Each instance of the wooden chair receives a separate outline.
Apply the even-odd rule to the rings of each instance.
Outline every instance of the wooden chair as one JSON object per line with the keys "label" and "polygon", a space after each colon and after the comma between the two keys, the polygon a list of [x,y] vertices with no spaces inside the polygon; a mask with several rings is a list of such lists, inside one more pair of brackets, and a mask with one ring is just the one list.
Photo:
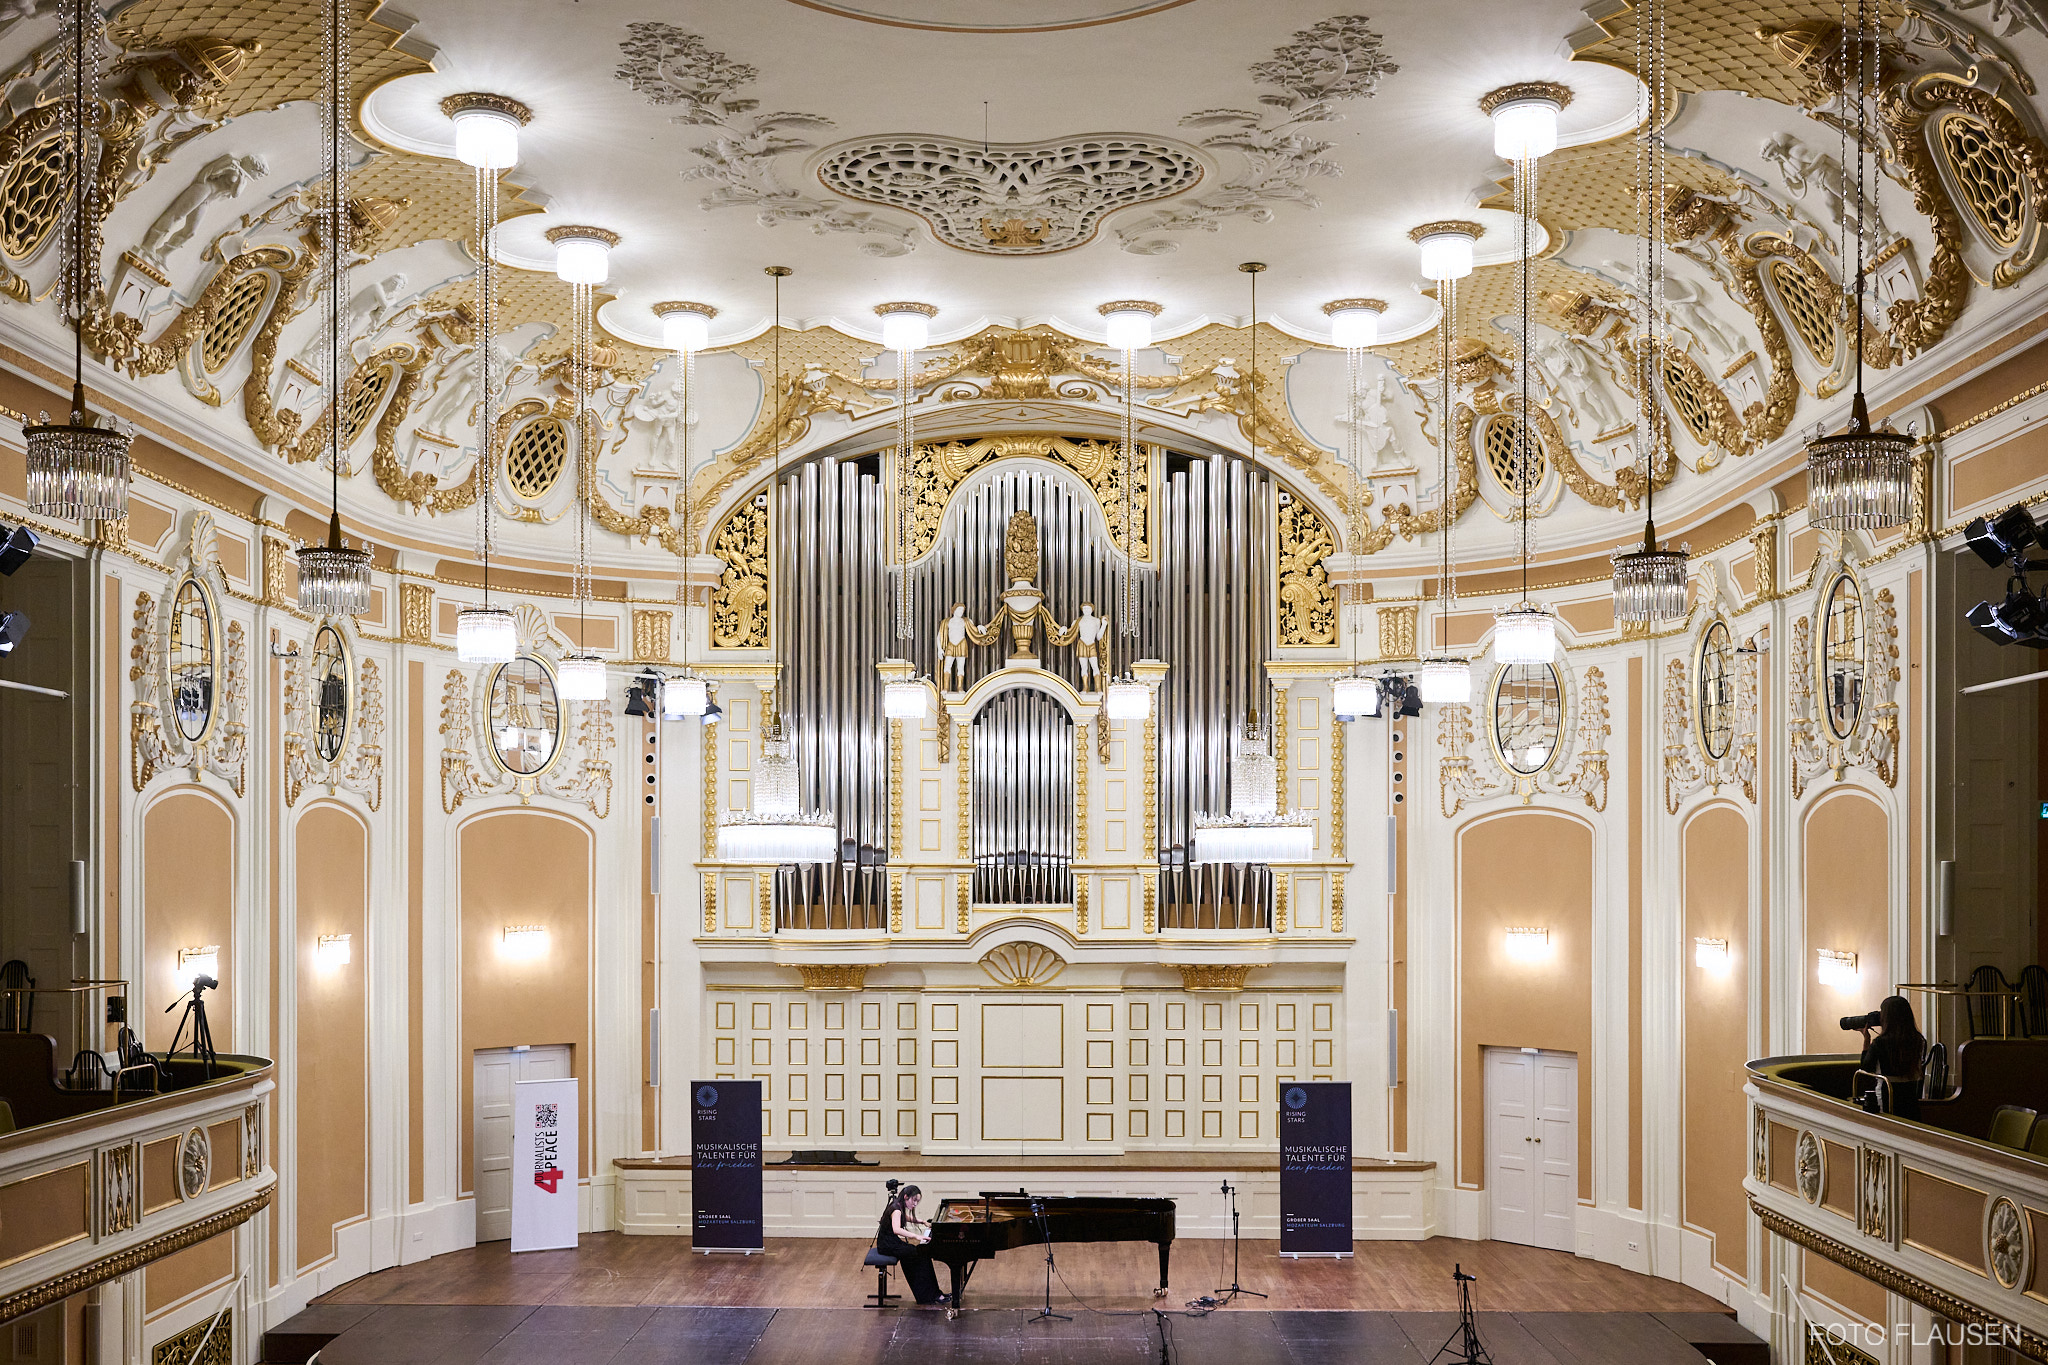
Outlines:
{"label": "wooden chair", "polygon": [[[1990,998],[1973,994],[1964,996],[1970,1033],[1973,1038],[1994,1036],[1989,1030],[2006,1016],[2000,1003]],[[1971,971],[1965,988],[1970,992],[2008,991],[2013,988],[1996,965],[1986,963]],[[1984,1026],[1979,1026],[1980,1013]]]}
{"label": "wooden chair", "polygon": [[876,1290],[863,1306],[870,1308],[883,1308],[903,1297],[889,1292],[889,1270],[898,1264],[897,1258],[886,1255],[872,1245],[866,1250],[863,1266],[875,1269],[878,1277]]}
{"label": "wooden chair", "polygon": [[2034,1155],[2048,1159],[2048,1125],[2037,1122],[2029,1142],[2027,1150]]}
{"label": "wooden chair", "polygon": [[1922,1099],[1944,1099],[1949,1097],[1949,1070],[1948,1055],[1945,1044],[1937,1042],[1929,1045],[1922,1067]]}
{"label": "wooden chair", "polygon": [[2011,1105],[2001,1105],[1994,1112],[1989,1128],[1987,1139],[1991,1143],[2021,1150],[2029,1150],[2029,1142],[2036,1124],[2037,1112],[2032,1109]]}
{"label": "wooden chair", "polygon": [[2021,970],[2016,984],[2022,995],[2021,1006],[2025,1031],[2028,1037],[2048,1036],[2048,970],[2037,963],[2030,963]]}
{"label": "wooden chair", "polygon": [[26,963],[18,958],[0,965],[0,999],[0,1032],[33,1032],[32,1020],[34,999],[32,992],[35,982]]}

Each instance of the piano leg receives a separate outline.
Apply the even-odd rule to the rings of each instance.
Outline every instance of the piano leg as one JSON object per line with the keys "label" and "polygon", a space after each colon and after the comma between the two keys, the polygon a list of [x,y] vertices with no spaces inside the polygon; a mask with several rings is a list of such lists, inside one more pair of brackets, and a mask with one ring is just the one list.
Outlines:
{"label": "piano leg", "polygon": [[949,1275],[950,1293],[947,1306],[947,1315],[949,1320],[956,1318],[960,1310],[962,1298],[974,1268],[977,1262],[970,1260],[957,1265],[949,1265]]}
{"label": "piano leg", "polygon": [[1171,1243],[1163,1241],[1157,1244],[1159,1263],[1159,1284],[1152,1295],[1156,1299],[1164,1298],[1168,1294],[1169,1274],[1169,1266]]}

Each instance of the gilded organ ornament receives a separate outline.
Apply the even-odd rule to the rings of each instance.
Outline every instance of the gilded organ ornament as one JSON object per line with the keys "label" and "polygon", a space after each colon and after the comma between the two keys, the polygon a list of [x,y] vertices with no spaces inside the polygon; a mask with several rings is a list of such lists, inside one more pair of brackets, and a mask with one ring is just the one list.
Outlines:
{"label": "gilded organ ornament", "polygon": [[248,752],[246,704],[248,670],[245,628],[240,621],[222,621],[221,605],[230,596],[219,562],[215,525],[209,512],[190,513],[186,550],[173,566],[176,576],[160,609],[150,593],[137,593],[133,617],[130,677],[136,694],[130,709],[131,782],[139,793],[158,772],[179,768],[217,776],[239,796],[244,793]]}
{"label": "gilded organ ornament", "polygon": [[1281,648],[1335,645],[1338,637],[1338,594],[1323,563],[1337,549],[1335,535],[1324,516],[1308,501],[1282,491],[1277,498],[1277,593],[1279,624],[1277,643]]}
{"label": "gilded organ ornament", "polygon": [[763,492],[742,501],[721,524],[712,541],[711,551],[724,565],[710,598],[710,636],[714,649],[755,649],[768,647],[771,639],[770,551],[771,513],[768,493]]}

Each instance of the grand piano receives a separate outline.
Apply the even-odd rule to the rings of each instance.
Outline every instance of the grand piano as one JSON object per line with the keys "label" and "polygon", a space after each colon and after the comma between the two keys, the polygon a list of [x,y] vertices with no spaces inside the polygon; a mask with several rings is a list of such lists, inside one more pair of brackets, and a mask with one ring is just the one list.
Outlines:
{"label": "grand piano", "polygon": [[1151,1241],[1158,1247],[1159,1281],[1154,1297],[1163,1297],[1167,1293],[1170,1249],[1175,1233],[1175,1205],[1172,1199],[1156,1198],[1034,1196],[1020,1192],[983,1192],[978,1198],[943,1200],[929,1230],[932,1260],[944,1263],[950,1271],[952,1309],[957,1312],[975,1264],[1009,1249],[1042,1247],[1044,1243]]}

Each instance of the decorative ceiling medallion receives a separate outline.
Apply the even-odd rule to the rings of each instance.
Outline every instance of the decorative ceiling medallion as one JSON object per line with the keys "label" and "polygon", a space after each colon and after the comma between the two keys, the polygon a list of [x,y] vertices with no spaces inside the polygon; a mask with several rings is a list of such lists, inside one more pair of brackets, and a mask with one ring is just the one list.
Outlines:
{"label": "decorative ceiling medallion", "polygon": [[1201,182],[1205,166],[1194,148],[1159,138],[1093,133],[1046,143],[984,146],[937,136],[899,136],[848,144],[828,151],[816,174],[825,187],[862,202],[914,212],[926,220],[939,241],[966,251],[999,256],[1054,254],[1091,241],[1108,213],[1181,194]]}
{"label": "decorative ceiling medallion", "polygon": [[950,12],[960,7],[946,0],[894,0],[890,3],[853,4],[826,0],[791,0],[801,7],[863,22],[892,27],[981,34],[1020,34],[1049,32],[1117,23],[1180,7],[1192,0],[1124,0],[1120,3],[1097,0],[1039,0],[1030,7],[1034,12],[1030,19],[968,20]]}

